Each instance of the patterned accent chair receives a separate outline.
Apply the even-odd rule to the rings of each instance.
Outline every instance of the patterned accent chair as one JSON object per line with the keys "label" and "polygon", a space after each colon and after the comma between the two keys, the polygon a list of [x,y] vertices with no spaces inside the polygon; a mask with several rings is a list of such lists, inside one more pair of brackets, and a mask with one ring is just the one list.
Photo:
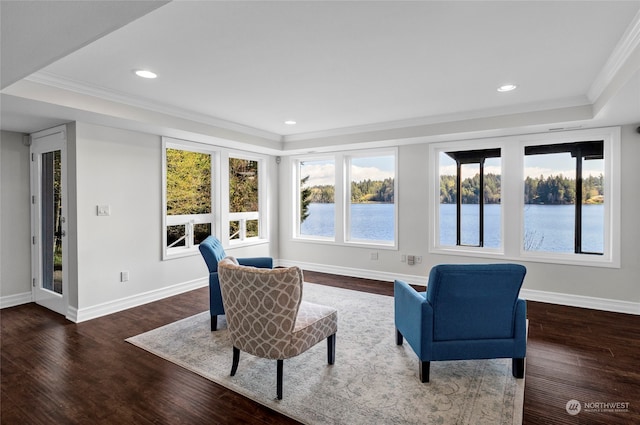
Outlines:
{"label": "patterned accent chair", "polygon": [[337,326],[337,310],[330,307],[302,301],[303,283],[303,273],[298,267],[280,268],[269,270],[242,266],[232,257],[227,257],[220,262],[218,266],[222,296],[226,309],[226,316],[230,340],[233,346],[232,376],[236,374],[241,350],[258,357],[277,360],[277,398],[281,401],[283,393],[283,360],[299,355],[326,338],[327,346],[328,364],[334,364]]}
{"label": "patterned accent chair", "polygon": [[517,378],[523,378],[526,349],[526,301],[518,297],[526,272],[526,267],[515,264],[458,264],[454,265],[437,265],[431,269],[426,292],[418,292],[404,282],[396,280],[394,284],[396,343],[402,345],[404,337],[418,356],[420,363],[420,378],[422,382],[429,382],[430,361],[474,359],[512,358],[512,375]]}
{"label": "patterned accent chair", "polygon": [[[218,273],[218,262],[226,257],[222,244],[218,239],[211,235],[199,244],[199,249],[209,270],[209,284],[210,304],[211,326],[211,331],[217,330],[217,315],[226,314],[221,296]],[[269,257],[257,257],[253,258],[239,258],[238,262],[244,265],[270,269],[273,268],[273,260]]]}

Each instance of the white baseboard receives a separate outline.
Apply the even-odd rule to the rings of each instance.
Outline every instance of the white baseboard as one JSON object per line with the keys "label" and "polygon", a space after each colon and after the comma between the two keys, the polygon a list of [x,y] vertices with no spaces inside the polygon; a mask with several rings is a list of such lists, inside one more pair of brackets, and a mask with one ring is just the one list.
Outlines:
{"label": "white baseboard", "polygon": [[[208,278],[202,278],[139,294],[129,297],[81,309],[70,307],[66,317],[69,320],[77,323],[110,314],[199,288],[208,286]],[[640,315],[640,303],[618,300],[527,289],[521,289],[521,295],[524,299],[554,304],[637,315]],[[391,282],[397,279],[415,285],[426,285],[428,276],[400,274],[370,270],[284,260],[276,260],[275,264],[286,267],[297,266],[305,270]],[[33,302],[31,291],[24,293],[0,297],[0,309]]]}
{"label": "white baseboard", "polygon": [[[520,293],[522,298],[533,301],[607,311],[637,315],[640,315],[640,303],[618,300],[584,296],[578,295],[526,289],[522,289]],[[395,280],[402,280],[410,284],[426,286],[428,278],[428,272],[423,276],[398,274],[371,270],[351,268],[321,264],[300,262],[284,260],[278,260],[277,264],[284,267],[297,266],[305,270],[355,277],[371,279],[392,282]]]}
{"label": "white baseboard", "polygon": [[619,300],[591,297],[571,294],[567,294],[527,289],[522,289],[520,293],[522,298],[527,300],[584,308],[606,311],[630,314],[636,315],[640,315],[640,303]]}
{"label": "white baseboard", "polygon": [[280,266],[287,267],[297,266],[305,270],[341,275],[390,282],[397,280],[401,280],[410,284],[426,286],[428,276],[421,276],[401,274],[372,270],[351,268],[321,264],[301,262],[285,260],[277,260],[276,264]]}
{"label": "white baseboard", "polygon": [[200,288],[208,285],[208,277],[189,281],[128,297],[97,305],[80,309],[70,308],[67,314],[67,319],[77,323],[114,313],[134,307]]}
{"label": "white baseboard", "polygon": [[25,292],[18,294],[5,296],[0,298],[0,309],[2,309],[32,302],[33,300],[32,296],[32,292]]}

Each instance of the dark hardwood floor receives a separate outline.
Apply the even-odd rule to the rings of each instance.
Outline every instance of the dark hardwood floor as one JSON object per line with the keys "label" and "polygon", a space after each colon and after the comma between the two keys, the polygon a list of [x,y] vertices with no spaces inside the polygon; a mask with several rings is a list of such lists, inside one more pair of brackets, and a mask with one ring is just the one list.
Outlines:
{"label": "dark hardwood floor", "polygon": [[[124,339],[208,309],[208,289],[203,288],[180,295],[79,324],[74,324],[34,303],[1,310],[1,378],[0,423],[7,424],[292,424],[298,423],[184,369],[126,343]],[[529,338],[526,368],[524,424],[640,424],[640,316],[635,316],[539,303],[528,302]],[[307,281],[388,295],[392,295],[393,289],[390,283],[311,272],[304,272]],[[628,403],[627,412],[581,412],[573,417],[564,409],[570,399],[594,403]]]}

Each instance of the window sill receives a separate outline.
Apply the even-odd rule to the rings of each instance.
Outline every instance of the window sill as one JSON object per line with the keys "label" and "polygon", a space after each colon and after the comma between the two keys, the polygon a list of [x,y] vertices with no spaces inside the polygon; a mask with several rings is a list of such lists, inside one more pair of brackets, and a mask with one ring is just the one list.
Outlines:
{"label": "window sill", "polygon": [[242,241],[230,241],[229,244],[228,249],[232,249],[244,247],[254,246],[268,244],[269,240],[268,239],[260,238],[252,238],[254,239],[249,239]]}
{"label": "window sill", "polygon": [[196,255],[200,255],[200,252],[198,246],[192,248],[177,250],[170,252],[164,251],[162,256],[162,260],[164,261],[182,258]]}
{"label": "window sill", "polygon": [[582,266],[606,268],[620,268],[619,262],[614,261],[605,256],[585,254],[573,254],[538,252],[523,252],[518,255],[509,255],[498,249],[490,249],[486,248],[481,250],[477,248],[468,247],[434,247],[429,250],[430,254],[449,255],[454,256],[482,258],[505,261],[532,262],[577,266]]}
{"label": "window sill", "polygon": [[397,251],[399,247],[394,243],[375,242],[361,241],[350,241],[338,242],[331,238],[311,237],[293,237],[292,240],[294,242],[319,244],[337,246],[343,246],[359,248],[366,248],[371,249],[373,248],[383,250],[393,250]]}

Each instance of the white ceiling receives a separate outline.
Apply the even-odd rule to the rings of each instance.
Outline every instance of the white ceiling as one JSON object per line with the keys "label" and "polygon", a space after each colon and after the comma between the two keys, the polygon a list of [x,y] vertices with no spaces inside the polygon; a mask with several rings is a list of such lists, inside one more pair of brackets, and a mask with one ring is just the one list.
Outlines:
{"label": "white ceiling", "polygon": [[[144,9],[144,2],[119,2],[119,14],[87,13],[91,5],[111,2],[82,2],[78,11],[50,6],[60,2],[31,2],[28,9],[2,5],[2,74],[9,70],[13,79],[27,77],[2,90],[2,129],[31,132],[65,120],[82,118],[96,122],[125,118],[125,108],[162,114],[211,128],[220,128],[252,138],[285,142],[319,141],[345,134],[365,134],[411,128],[407,135],[450,131],[445,123],[459,123],[472,129],[490,129],[489,121],[508,116],[520,127],[640,123],[640,1],[589,1],[447,2],[429,1],[273,2],[174,1],[165,5],[156,1]],[[19,50],[23,58],[28,44],[51,45],[52,49],[31,49],[32,55],[49,58],[29,61],[32,69],[21,70],[20,55],[5,55],[5,49]],[[33,17],[39,11],[48,29],[47,33],[19,31],[18,18],[31,20],[24,25],[40,25]],[[69,39],[67,27],[91,28],[91,20],[102,22],[100,27]],[[159,74],[156,80],[143,80],[132,73],[137,68],[148,68]],[[506,83],[517,83],[518,90],[499,94],[495,88]],[[158,123],[139,114],[134,119],[151,128]],[[174,126],[197,132],[196,125],[182,121]],[[295,127],[283,124],[286,119],[297,120]],[[114,104],[124,108],[113,113]],[[168,124],[157,130],[167,132]],[[133,20],[124,26],[122,19]]]}

